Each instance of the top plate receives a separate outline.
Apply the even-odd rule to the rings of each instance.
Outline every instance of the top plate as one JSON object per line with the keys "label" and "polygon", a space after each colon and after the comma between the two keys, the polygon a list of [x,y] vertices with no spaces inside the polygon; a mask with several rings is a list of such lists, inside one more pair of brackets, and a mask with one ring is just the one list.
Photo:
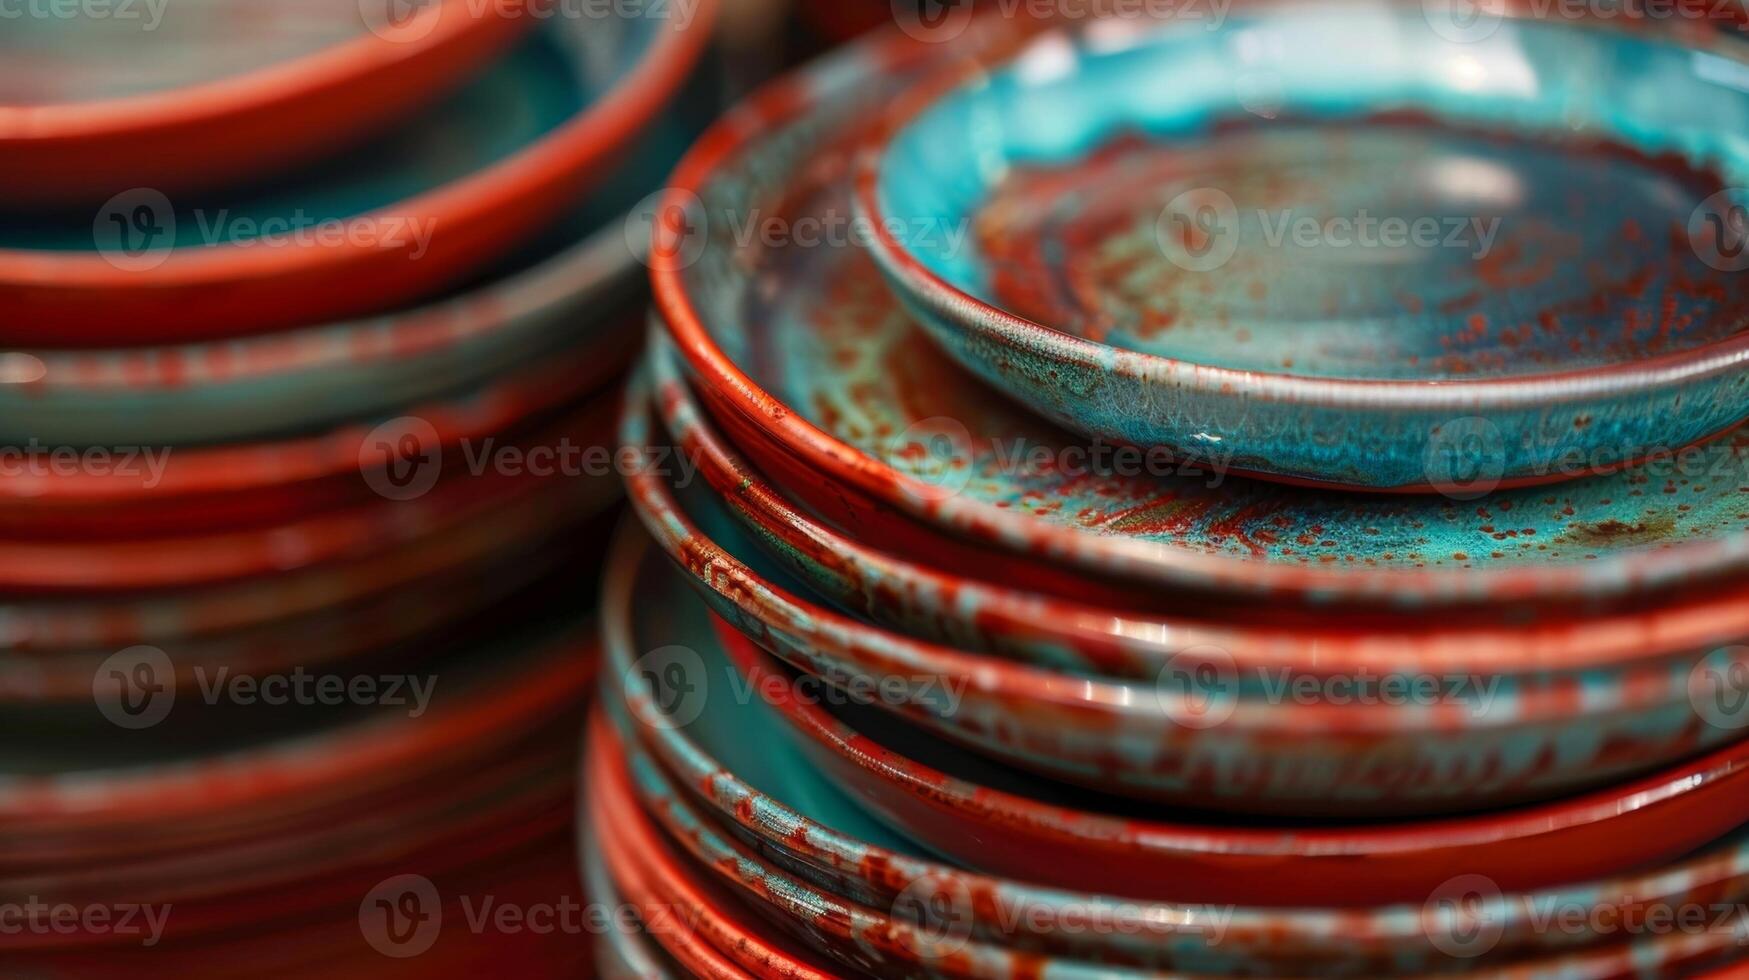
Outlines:
{"label": "top plate", "polygon": [[[860,55],[883,66],[874,79],[836,68],[804,74],[774,86],[708,134],[677,172],[665,205],[707,234],[658,238],[654,281],[661,310],[709,408],[766,473],[867,540],[914,542],[917,525],[893,519],[901,514],[1040,558],[1031,568],[1070,562],[1092,571],[1230,595],[1288,597],[1302,602],[1383,601],[1402,607],[1513,601],[1548,603],[1609,597],[1696,580],[1741,567],[1749,554],[1749,440],[1736,437],[1670,457],[1643,469],[1546,488],[1480,494],[1481,486],[1446,497],[1357,495],[1248,482],[1065,433],[988,392],[940,354],[885,288],[870,258],[847,240],[827,241],[814,231],[844,227],[851,210],[847,173],[858,130],[844,122],[888,99],[944,48],[894,37]],[[743,234],[751,215],[793,235]]]}
{"label": "top plate", "polygon": [[951,355],[993,383],[1073,428],[1280,479],[1368,489],[1419,490],[1549,483],[1611,469],[1714,436],[1743,419],[1749,282],[1739,275],[1749,163],[1734,137],[1749,114],[1749,99],[1721,73],[1745,70],[1740,43],[1715,34],[1689,45],[1670,33],[1612,31],[1606,22],[1500,20],[1481,36],[1456,32],[1416,6],[1372,0],[1327,0],[1313,5],[1267,6],[1209,25],[1093,21],[1074,31],[1046,31],[996,68],[958,66],[899,101],[869,137],[856,199],[874,231],[871,249],[912,311]]}

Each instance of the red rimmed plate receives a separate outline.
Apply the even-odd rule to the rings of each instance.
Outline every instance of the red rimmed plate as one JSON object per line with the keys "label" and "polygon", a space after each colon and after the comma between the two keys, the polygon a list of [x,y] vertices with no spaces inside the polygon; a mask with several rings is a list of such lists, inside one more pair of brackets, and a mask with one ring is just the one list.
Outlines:
{"label": "red rimmed plate", "polygon": [[477,389],[445,394],[428,403],[401,406],[398,417],[348,422],[320,435],[286,437],[256,443],[184,447],[157,445],[82,448],[29,442],[28,447],[0,450],[9,474],[0,484],[0,530],[16,539],[159,536],[181,529],[245,529],[272,522],[282,523],[375,500],[384,486],[400,494],[389,469],[435,459],[451,468],[465,463],[464,443],[480,444],[546,416],[575,399],[593,395],[624,367],[625,341],[553,352],[492,378]]}
{"label": "red rimmed plate", "polygon": [[[1508,958],[1608,942],[1616,932],[1606,925],[1570,930],[1548,928],[1550,909],[1606,910],[1606,915],[1650,905],[1727,907],[1749,889],[1741,837],[1669,866],[1626,877],[1527,894],[1502,894],[1477,943],[1466,944],[1436,914],[1441,891],[1422,903],[1370,909],[1276,909],[1126,901],[1109,897],[1108,878],[1096,894],[1066,892],[940,864],[871,820],[865,801],[840,795],[804,757],[762,688],[719,673],[729,667],[702,604],[684,598],[679,578],[653,559],[642,539],[629,535],[613,553],[604,599],[603,707],[622,730],[639,797],[652,812],[676,804],[682,795],[705,807],[710,817],[783,868],[862,904],[914,914],[921,909],[952,909],[960,934],[1073,956],[1182,970],[1195,975],[1242,972],[1259,975],[1373,975],[1430,970],[1453,949],[1462,949],[1478,968]],[[900,899],[921,895],[934,901],[904,906]],[[1029,923],[1028,934],[1015,934],[1014,923]]]}
{"label": "red rimmed plate", "polygon": [[94,839],[122,827],[175,826],[220,815],[234,822],[292,807],[311,807],[380,785],[402,782],[458,759],[480,758],[530,726],[573,711],[595,670],[593,628],[590,624],[560,625],[549,636],[522,637],[523,648],[505,664],[494,663],[489,651],[450,662],[469,686],[439,700],[418,718],[395,717],[393,707],[355,720],[354,724],[229,751],[197,753],[180,760],[126,768],[84,766],[70,770],[45,772],[41,761],[30,767],[36,774],[14,770],[0,780],[0,826],[21,860],[32,854],[28,836]]}
{"label": "red rimmed plate", "polygon": [[[718,613],[797,668],[844,685],[890,685],[882,707],[984,755],[1035,772],[1117,793],[1203,809],[1369,818],[1468,810],[1546,799],[1665,766],[1736,738],[1746,722],[1737,686],[1749,648],[1734,646],[1650,665],[1630,665],[1595,689],[1580,677],[1487,679],[1468,673],[1415,675],[1389,696],[1381,678],[1337,675],[1341,686],[1291,670],[1241,674],[1222,650],[1183,650],[1151,685],[1068,674],[912,639],[813,603],[725,516],[707,488],[690,488],[689,510],[681,509],[663,475],[645,466],[626,474],[632,502],[645,525]],[[642,394],[635,392],[621,429],[628,446],[652,445]]]}
{"label": "red rimmed plate", "polygon": [[[409,163],[385,177],[368,169],[382,160],[333,164],[370,188],[343,188],[322,208],[305,199],[257,201],[263,212],[242,216],[237,208],[183,210],[152,188],[121,196],[93,215],[61,228],[58,236],[6,226],[0,257],[0,317],[16,329],[0,331],[0,340],[31,347],[114,346],[188,341],[277,330],[388,309],[434,290],[483,264],[553,217],[630,144],[631,134],[664,107],[691,70],[710,32],[715,5],[706,1],[691,19],[665,16],[551,17],[452,103],[490,128],[540,129],[491,152],[504,135],[466,141],[465,151],[480,158],[478,168],[457,176],[436,132],[393,142],[398,152],[425,146],[438,173],[415,180]],[[555,98],[563,79],[585,88],[605,82],[592,71],[602,57],[616,58],[612,89],[548,126],[503,109],[533,91]],[[621,45],[597,46],[605,30],[619,30]],[[352,213],[361,198],[379,202],[363,213]]]}
{"label": "red rimmed plate", "polygon": [[[601,498],[596,485],[614,482],[605,468],[597,476],[561,470],[558,453],[603,446],[614,402],[611,395],[592,400],[531,431],[474,442],[435,466],[419,449],[418,419],[398,426],[394,436],[383,436],[376,450],[398,453],[380,480],[367,473],[358,480],[368,491],[356,505],[327,510],[286,522],[199,534],[168,534],[161,537],[90,541],[0,541],[0,579],[15,590],[88,592],[179,587],[261,575],[282,574],[335,562],[360,559],[425,538],[451,533],[547,491],[582,500]],[[530,451],[554,454],[551,466],[523,462]],[[411,439],[413,450],[401,452]]]}
{"label": "red rimmed plate", "polygon": [[[1462,605],[1466,616],[1522,614],[1525,607],[1612,602],[1741,570],[1749,554],[1739,487],[1747,482],[1740,435],[1628,472],[1537,489],[1488,493],[1485,482],[1452,487],[1453,496],[1418,497],[1320,492],[1226,478],[1219,469],[1191,468],[1070,436],[988,391],[945,358],[901,311],[869,259],[848,240],[803,238],[799,232],[850,214],[849,168],[859,119],[943,58],[977,51],[976,21],[956,45],[924,45],[897,34],[867,42],[828,66],[779,82],[706,136],[678,170],[664,208],[690,219],[659,228],[653,278],[659,307],[702,399],[726,432],[772,479],[854,534],[968,575],[1000,559],[1010,580],[1081,598],[1111,593],[1097,578],[1121,578],[1138,601],[1194,606],[1213,596],[1305,609],[1347,603],[1407,612]],[[941,546],[945,531],[1018,556],[967,561],[964,550]],[[751,214],[774,217],[792,236],[728,234]]]}
{"label": "red rimmed plate", "polygon": [[937,640],[1011,655],[1041,665],[1100,675],[1155,680],[1181,651],[1211,646],[1227,654],[1238,671],[1286,668],[1314,677],[1372,671],[1381,674],[1464,672],[1506,675],[1597,671],[1588,683],[1615,684],[1604,668],[1680,652],[1709,651],[1749,636],[1749,595],[1742,586],[1684,597],[1640,611],[1512,628],[1432,621],[1417,630],[1402,622],[1372,624],[1357,618],[1311,620],[1293,627],[1254,626],[1247,617],[1136,611],[1110,602],[1082,602],[1006,586],[989,575],[963,576],[865,544],[816,518],[763,478],[715,429],[676,367],[669,343],[656,334],[646,361],[663,426],[715,490],[720,500],[775,558],[820,593],[888,625]]}
{"label": "red rimmed plate", "polygon": [[0,57],[0,165],[8,179],[0,204],[28,207],[98,201],[131,187],[146,186],[177,193],[250,178],[296,165],[436,98],[507,45],[530,24],[523,0],[497,0],[484,7],[461,0],[425,5],[403,20],[393,19],[391,5],[377,0],[326,0],[265,9],[246,2],[172,3],[110,10],[34,7],[8,19]]}
{"label": "red rimmed plate", "polygon": [[[375,597],[406,586],[426,587],[448,575],[486,566],[509,555],[528,551],[572,519],[566,494],[528,501],[440,536],[424,539],[355,561],[247,581],[152,596],[110,596],[88,599],[44,599],[9,603],[0,619],[0,648],[21,656],[45,656],[104,648],[113,650],[142,643],[165,643],[207,638],[228,631],[260,627]],[[619,497],[619,487],[604,479],[590,489],[601,495],[576,501],[587,516]]]}

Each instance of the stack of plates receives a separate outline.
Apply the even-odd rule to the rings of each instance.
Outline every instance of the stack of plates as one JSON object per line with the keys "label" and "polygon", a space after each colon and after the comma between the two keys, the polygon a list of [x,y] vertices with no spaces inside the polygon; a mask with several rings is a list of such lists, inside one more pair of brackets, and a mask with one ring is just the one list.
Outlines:
{"label": "stack of plates", "polygon": [[610,508],[623,492],[615,450],[621,376],[643,335],[647,269],[627,217],[697,133],[711,104],[704,55],[716,7],[709,2],[667,11],[513,3],[303,4],[277,12],[234,0],[174,1],[121,10],[36,6],[0,30],[0,322],[0,726],[14,736],[0,757],[0,974],[33,976],[142,975],[470,975],[487,965],[551,974],[588,958],[579,931],[467,926],[487,895],[526,914],[581,900],[572,842],[577,736],[597,657],[592,595]]}
{"label": "stack of plates", "polygon": [[[597,951],[603,970],[661,975],[1104,976],[1159,970],[1197,975],[1380,975],[1457,972],[1551,977],[1678,976],[1727,963],[1749,942],[1749,552],[1741,419],[1740,285],[1693,250],[1641,260],[1598,226],[1685,249],[1700,167],[1677,163],[1678,148],[1732,174],[1730,141],[1707,128],[1744,106],[1740,94],[1677,66],[1749,62],[1737,40],[1690,32],[1650,40],[1593,25],[1505,21],[1488,38],[1451,41],[1413,4],[1259,5],[1215,28],[1097,21],[1067,29],[1012,21],[975,21],[946,44],[893,31],[778,84],[739,109],[682,162],[654,243],[659,324],[629,400],[621,438],[645,460],[670,450],[677,465],[627,477],[641,528],[627,532],[609,563],[602,709],[591,724],[584,872],[601,896],[644,914]],[[1430,272],[1420,252],[1330,267],[1238,253],[1229,279],[1187,280],[1163,267],[1208,243],[1166,233],[1150,258],[1132,239],[1158,215],[1168,231],[1182,191],[1159,140],[1304,139],[1305,126],[1343,150],[1341,167],[1251,177],[1289,217],[1352,204],[1343,175],[1381,181],[1379,142],[1410,170],[1389,186],[1397,206],[1501,208],[1503,263],[1472,276],[1519,282],[1390,320],[1397,333],[1322,315],[1315,289],[1368,290]],[[1122,349],[1126,293],[1180,304],[1188,328],[1153,310],[1151,341],[1216,358],[1296,350],[1303,375]],[[1448,114],[1532,129],[1552,118],[1595,142],[1551,164],[1512,141],[1477,135],[1463,153],[1432,120]],[[1621,150],[1592,117],[1571,72],[1610,73],[1606,132],[1659,152]],[[1696,88],[1682,113],[1629,95],[1626,82],[1681,78]],[[1246,319],[1251,277],[1286,289],[1275,320]],[[1521,362],[1454,328],[1480,319],[1523,343]],[[1230,85],[1234,63],[1283,82],[1266,105]],[[1559,195],[1533,181],[1626,181],[1618,196]],[[1007,311],[1090,307],[1086,320],[1053,328]],[[1469,388],[1436,353],[1464,354],[1482,376]],[[1539,307],[1561,342],[1515,332]],[[1462,405],[1463,425],[1426,424],[1430,413]],[[1367,360],[1393,375],[1335,375]]]}

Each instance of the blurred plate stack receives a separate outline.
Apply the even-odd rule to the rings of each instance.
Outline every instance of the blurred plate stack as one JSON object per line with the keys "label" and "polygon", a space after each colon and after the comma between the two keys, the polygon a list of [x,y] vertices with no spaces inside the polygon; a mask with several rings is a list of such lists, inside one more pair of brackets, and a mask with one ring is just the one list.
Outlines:
{"label": "blurred plate stack", "polygon": [[[1246,479],[1078,436],[1047,421],[1019,388],[997,392],[938,347],[880,272],[855,200],[859,153],[883,110],[944,70],[1013,41],[1014,22],[995,16],[926,39],[898,30],[871,37],[761,92],[700,141],[672,178],[652,247],[657,321],[621,427],[632,456],[682,464],[626,474],[635,514],[609,561],[600,706],[592,719],[580,826],[585,875],[599,899],[639,910],[596,951],[607,975],[1011,977],[1413,975],[1580,977],[1690,976],[1741,959],[1749,933],[1749,663],[1741,434],[1706,443],[1674,475],[1648,464],[1547,486],[1439,495],[1366,493]],[[1044,84],[1074,70],[1061,44],[1022,63]],[[1085,28],[1115,51],[1143,30]],[[1003,369],[1003,347],[969,345]],[[1040,368],[1035,384],[1074,388]],[[1242,51],[1248,22],[1225,28]]]}
{"label": "blurred plate stack", "polygon": [[[528,922],[581,901],[571,840],[577,737],[596,662],[593,599],[605,528],[629,463],[615,452],[621,376],[643,336],[647,271],[634,213],[709,117],[714,3],[590,5],[502,2],[252,4],[228,0],[170,0],[166,3],[32,6],[0,32],[0,399],[0,725],[13,736],[0,765],[0,973],[31,976],[468,975],[489,968],[556,974],[589,958],[579,927],[531,929]],[[518,920],[479,911],[482,901],[512,907]]]}

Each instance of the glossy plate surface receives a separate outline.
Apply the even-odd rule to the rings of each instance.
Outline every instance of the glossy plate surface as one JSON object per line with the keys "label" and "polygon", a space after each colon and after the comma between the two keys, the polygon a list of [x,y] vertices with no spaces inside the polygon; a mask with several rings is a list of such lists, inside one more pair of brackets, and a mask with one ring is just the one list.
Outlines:
{"label": "glossy plate surface", "polygon": [[[939,863],[869,818],[882,808],[849,802],[798,747],[797,734],[772,699],[725,696],[725,692],[778,690],[742,685],[701,604],[687,600],[673,571],[652,563],[642,543],[631,539],[615,550],[604,600],[606,651],[603,706],[618,724],[636,792],[646,808],[702,807],[709,818],[758,849],[765,860],[865,905],[917,916],[920,907],[954,910],[955,918],[934,925],[1028,949],[1203,974],[1240,970],[1279,974],[1285,970],[1371,975],[1427,970],[1444,958],[1437,944],[1449,934],[1419,903],[1363,910],[1279,910],[1123,901],[1048,888]],[[1738,841],[1645,875],[1525,895],[1502,896],[1497,912],[1498,938],[1474,965],[1531,952],[1605,941],[1607,933],[1561,934],[1537,928],[1535,911],[1571,905],[1587,909],[1645,902],[1729,901],[1749,888],[1743,873],[1743,844]],[[1087,921],[1123,923],[1121,928],[1089,930],[1076,926]],[[937,906],[903,902],[920,894],[940,900]],[[1031,923],[1022,935],[1004,923]]]}
{"label": "glossy plate surface", "polygon": [[20,216],[0,223],[0,318],[14,325],[0,340],[33,347],[87,347],[179,342],[258,333],[391,309],[469,274],[547,224],[587,186],[611,173],[610,165],[685,80],[706,41],[715,7],[707,1],[690,20],[657,16],[549,17],[489,70],[456,94],[367,145],[270,187],[217,199],[172,198],[148,188],[52,224]]}
{"label": "glossy plate surface", "polygon": [[1183,651],[1212,646],[1231,658],[1235,672],[1284,666],[1320,675],[1384,672],[1454,671],[1505,674],[1585,673],[1584,686],[1597,692],[1621,684],[1620,664],[1724,646],[1749,635],[1749,606],[1742,588],[1688,597],[1639,612],[1600,614],[1583,620],[1507,626],[1436,620],[1420,623],[1331,622],[1329,616],[1288,626],[1252,623],[1244,614],[1205,609],[1181,613],[1127,609],[1112,594],[1081,602],[1007,585],[999,569],[979,568],[963,575],[893,552],[891,542],[863,543],[810,514],[743,459],[715,427],[683,378],[666,340],[657,334],[646,360],[661,425],[714,489],[721,503],[767,552],[819,593],[883,624],[964,648],[990,650],[1066,671],[1153,680]]}
{"label": "glossy plate surface", "polygon": [[[596,344],[606,357],[629,341],[618,318],[602,315],[602,307],[643,300],[637,279],[646,273],[624,231],[625,212],[652,189],[696,134],[711,98],[707,92],[690,91],[639,134],[638,144],[612,175],[569,208],[556,226],[476,280],[425,306],[361,320],[212,343],[89,351],[15,350],[0,355],[0,440],[74,446],[235,442],[332,425],[470,387],[531,357]],[[587,314],[591,324],[580,331],[578,315]]]}
{"label": "glossy plate surface", "polygon": [[[1593,600],[1715,576],[1749,559],[1749,442],[1736,435],[1633,471],[1542,488],[1479,495],[1387,496],[1306,490],[1247,480],[1068,434],[985,388],[941,354],[888,290],[872,260],[854,244],[734,233],[749,216],[782,215],[789,228],[837,227],[852,213],[848,173],[858,130],[843,121],[865,117],[907,83],[944,48],[888,34],[769,89],[710,133],[679,168],[666,204],[678,212],[704,215],[706,234],[658,242],[654,280],[661,311],[705,403],[730,437],[775,481],[863,539],[922,544],[918,521],[1024,554],[1009,574],[1049,577],[1057,564],[1203,594],[1271,598],[1285,604],[1364,602],[1402,609],[1454,604]],[[1072,589],[1083,576],[1055,572],[1058,585]]]}
{"label": "glossy plate surface", "polygon": [[9,175],[0,204],[32,208],[98,202],[134,186],[174,193],[252,179],[298,164],[442,95],[530,26],[522,0],[505,0],[484,8],[458,0],[423,6],[398,22],[389,3],[318,0],[266,7],[243,0],[172,0],[145,5],[83,8],[30,5],[14,10],[0,39],[0,169]]}
{"label": "glossy plate surface", "polygon": [[[1748,159],[1733,143],[1749,101],[1712,66],[1743,63],[1743,47],[1732,36],[1491,14],[1484,37],[1463,36],[1431,11],[1383,0],[1332,0],[1315,4],[1249,5],[1217,23],[1109,21],[1044,32],[1007,61],[951,71],[903,98],[872,133],[858,177],[857,203],[877,233],[872,250],[910,310],[952,356],[1025,404],[1087,433],[1289,482],[1425,492],[1478,483],[1510,487],[1566,481],[1709,439],[1743,419],[1749,292],[1734,256]],[[1648,86],[1682,95],[1683,113],[1635,95]]]}
{"label": "glossy plate surface", "polygon": [[[904,680],[881,705],[924,727],[1003,762],[1105,790],[1203,808],[1342,816],[1452,812],[1547,798],[1653,769],[1736,739],[1744,723],[1740,679],[1749,648],[1732,646],[1647,665],[1628,665],[1595,691],[1577,677],[1484,677],[1471,671],[1415,675],[1412,694],[1399,697],[1351,696],[1372,686],[1356,674],[1339,693],[1290,669],[1240,673],[1220,650],[1186,650],[1150,684],[1090,678],[912,639],[815,603],[724,514],[706,487],[690,487],[684,510],[660,471],[642,467],[626,476],[633,506],[658,542],[689,574],[713,609],[797,669],[839,681],[867,684]],[[633,410],[621,425],[624,445],[652,446],[647,418]]]}
{"label": "glossy plate surface", "polygon": [[[766,699],[804,739],[813,760],[863,803],[942,853],[1022,880],[1140,897],[1260,905],[1369,905],[1421,900],[1447,879],[1463,873],[1485,874],[1507,890],[1521,890],[1608,875],[1674,858],[1729,832],[1740,823],[1735,813],[1705,821],[1703,815],[1736,808],[1746,792],[1745,748],[1734,747],[1637,782],[1545,805],[1470,817],[1348,827],[1230,826],[1192,811],[1164,820],[1158,806],[1139,806],[1018,772],[940,743],[928,730],[895,717],[900,693],[839,698],[829,714],[812,687],[773,669],[751,641],[725,626],[726,654],[739,670],[737,689],[773,693]],[[943,680],[942,700],[963,699]],[[1021,717],[1007,722],[1012,730],[1030,723]],[[908,675],[888,675],[920,688]]]}

